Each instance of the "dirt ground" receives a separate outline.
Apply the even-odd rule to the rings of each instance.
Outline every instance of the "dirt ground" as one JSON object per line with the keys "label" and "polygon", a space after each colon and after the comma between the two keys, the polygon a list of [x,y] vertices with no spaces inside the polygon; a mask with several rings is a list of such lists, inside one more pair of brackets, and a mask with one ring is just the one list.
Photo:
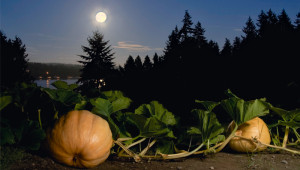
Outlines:
{"label": "dirt ground", "polygon": [[[170,160],[163,160],[159,161],[155,160],[144,160],[139,163],[135,163],[133,159],[116,157],[117,156],[111,156],[103,163],[92,169],[95,170],[156,170],[161,169],[165,170],[169,169],[180,170],[199,170],[203,169],[210,170],[240,170],[247,169],[280,170],[284,169],[291,170],[300,170],[300,155],[295,155],[282,151],[276,153],[268,151],[262,152],[261,153],[247,154],[231,153],[227,151],[223,151],[216,154],[205,156],[195,156],[182,159]],[[60,170],[75,170],[75,168],[68,167],[63,165],[56,162],[50,157],[46,155],[43,156],[35,154],[28,154],[21,160],[13,164],[9,169],[16,170],[38,170],[43,169]]]}

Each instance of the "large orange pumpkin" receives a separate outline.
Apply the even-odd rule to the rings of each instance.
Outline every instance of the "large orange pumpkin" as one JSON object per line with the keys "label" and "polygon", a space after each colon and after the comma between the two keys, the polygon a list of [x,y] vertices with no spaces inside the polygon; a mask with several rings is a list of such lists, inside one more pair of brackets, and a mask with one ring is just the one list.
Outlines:
{"label": "large orange pumpkin", "polygon": [[64,164],[75,167],[86,168],[90,168],[98,165],[106,160],[110,154],[110,150],[112,146],[113,142],[112,135],[108,122],[100,117],[86,110],[81,110],[79,111],[72,111],[61,117],[56,123],[53,128],[47,132],[47,141],[50,152],[54,159]]}
{"label": "large orange pumpkin", "polygon": [[[245,138],[252,139],[254,138],[265,144],[270,144],[271,139],[270,136],[269,130],[267,126],[263,120],[257,117],[254,118],[240,125],[235,133],[235,135],[244,137]],[[230,140],[229,145],[232,150],[239,152],[257,152],[266,149],[266,146],[261,145],[257,145],[251,141],[246,139],[243,139],[239,137],[235,137]],[[231,122],[228,129],[229,129],[230,134],[234,128],[235,124],[234,122]]]}

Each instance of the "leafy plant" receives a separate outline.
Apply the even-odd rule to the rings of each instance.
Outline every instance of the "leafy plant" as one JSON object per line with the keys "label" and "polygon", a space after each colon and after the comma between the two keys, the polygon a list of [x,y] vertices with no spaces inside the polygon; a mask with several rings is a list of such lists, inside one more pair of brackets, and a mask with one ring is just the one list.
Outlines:
{"label": "leafy plant", "polygon": [[288,141],[288,137],[290,132],[290,128],[292,129],[297,139],[294,143],[296,143],[294,144],[300,143],[300,136],[298,132],[297,132],[300,127],[300,109],[296,109],[291,111],[289,111],[276,107],[273,106],[269,103],[267,103],[268,106],[270,110],[281,117],[281,120],[279,120],[274,124],[270,127],[276,127],[281,126],[285,127],[284,137],[282,143],[282,147],[286,147]]}

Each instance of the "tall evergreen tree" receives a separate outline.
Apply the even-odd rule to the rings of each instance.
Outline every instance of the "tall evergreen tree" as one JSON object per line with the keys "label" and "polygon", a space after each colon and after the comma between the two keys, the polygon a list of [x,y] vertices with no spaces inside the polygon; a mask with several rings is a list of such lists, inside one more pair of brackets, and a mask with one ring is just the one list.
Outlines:
{"label": "tall evergreen tree", "polygon": [[243,37],[243,40],[248,41],[254,40],[257,36],[257,31],[253,21],[251,18],[252,17],[249,17],[246,23],[246,25],[243,29],[244,34],[245,32],[245,37]]}
{"label": "tall evergreen tree", "polygon": [[232,46],[229,39],[226,38],[225,41],[223,48],[221,52],[221,56],[226,57],[230,57],[232,54]]}
{"label": "tall evergreen tree", "polygon": [[197,22],[195,26],[194,33],[193,37],[194,37],[195,40],[198,47],[199,48],[204,47],[207,43],[206,37],[204,35],[205,31],[204,27],[203,29],[200,22]]}
{"label": "tall evergreen tree", "polygon": [[296,26],[296,30],[299,31],[300,31],[300,12],[295,16],[297,17],[295,21]]}
{"label": "tall evergreen tree", "polygon": [[136,69],[135,61],[134,60],[132,56],[130,54],[126,61],[124,65],[124,68],[125,72],[130,73],[134,72]]}
{"label": "tall evergreen tree", "polygon": [[135,58],[134,62],[135,62],[136,71],[141,72],[143,68],[143,66],[140,56],[139,55]]}
{"label": "tall evergreen tree", "polygon": [[15,39],[13,40],[7,38],[1,30],[0,32],[0,36],[1,42],[0,41],[1,48],[0,46],[1,52],[0,60],[1,65],[0,69],[0,81],[1,89],[4,88],[8,88],[14,86],[15,83],[22,82],[30,83],[34,80],[33,79],[30,74],[28,68],[28,59],[25,59],[29,56],[26,52],[26,48],[19,37],[15,37]]}
{"label": "tall evergreen tree", "polygon": [[290,32],[294,30],[292,29],[294,29],[290,19],[284,9],[283,9],[281,13],[280,14],[279,16],[278,14],[278,24],[280,25],[278,25],[281,32]]}
{"label": "tall evergreen tree", "polygon": [[88,40],[88,46],[82,46],[82,48],[83,52],[87,54],[85,55],[78,55],[84,60],[78,62],[84,65],[81,71],[81,75],[77,83],[81,83],[80,88],[81,89],[98,88],[103,87],[106,83],[106,85],[109,83],[111,75],[113,74],[115,70],[114,71],[113,55],[111,47],[108,43],[110,41],[106,41],[105,42],[103,34],[102,34],[98,31],[94,31],[92,37],[88,37],[87,42]]}
{"label": "tall evergreen tree", "polygon": [[258,32],[259,36],[263,36],[267,31],[269,23],[268,21],[268,17],[266,13],[263,11],[261,11],[260,15],[258,17],[258,21],[257,25],[258,27]]}
{"label": "tall evergreen tree", "polygon": [[233,54],[237,52],[238,52],[241,47],[241,39],[239,37],[235,37],[234,42],[233,40],[232,52]]}
{"label": "tall evergreen tree", "polygon": [[180,41],[184,41],[190,38],[190,37],[193,32],[193,28],[192,27],[193,23],[191,19],[191,17],[187,10],[186,9],[185,13],[183,21],[182,19],[183,25],[180,31],[180,34],[182,34],[182,40]]}
{"label": "tall evergreen tree", "polygon": [[143,63],[143,70],[148,71],[152,69],[152,65],[153,65],[148,55],[146,55],[146,56]]}
{"label": "tall evergreen tree", "polygon": [[[164,50],[164,59],[163,57],[164,62],[169,63],[175,63],[179,60],[180,56],[179,52],[180,50],[180,36],[177,25],[174,30],[172,32],[168,37],[168,41],[166,42],[166,46]],[[156,65],[156,63],[154,60],[154,65]],[[158,59],[158,56],[157,57]]]}

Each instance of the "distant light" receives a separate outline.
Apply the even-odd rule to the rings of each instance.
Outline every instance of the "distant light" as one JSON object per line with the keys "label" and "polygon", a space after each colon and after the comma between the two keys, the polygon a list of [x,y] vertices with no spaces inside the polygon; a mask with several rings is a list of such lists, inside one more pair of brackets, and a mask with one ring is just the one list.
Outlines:
{"label": "distant light", "polygon": [[96,15],[96,21],[102,23],[106,21],[107,17],[105,13],[103,12],[98,12]]}

